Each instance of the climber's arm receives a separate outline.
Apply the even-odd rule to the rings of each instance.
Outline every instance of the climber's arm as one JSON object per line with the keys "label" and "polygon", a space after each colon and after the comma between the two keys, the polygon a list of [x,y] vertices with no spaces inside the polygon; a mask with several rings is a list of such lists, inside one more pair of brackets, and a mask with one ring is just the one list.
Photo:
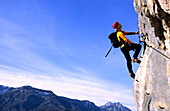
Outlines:
{"label": "climber's arm", "polygon": [[132,35],[139,34],[139,31],[135,32],[127,32],[123,31],[124,34],[127,35]]}

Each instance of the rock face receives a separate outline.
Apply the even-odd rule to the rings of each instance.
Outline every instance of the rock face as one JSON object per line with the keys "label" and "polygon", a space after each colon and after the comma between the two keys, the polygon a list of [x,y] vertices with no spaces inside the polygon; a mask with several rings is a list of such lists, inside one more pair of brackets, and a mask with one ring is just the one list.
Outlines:
{"label": "rock face", "polygon": [[168,0],[134,0],[134,5],[135,9],[138,14],[140,32],[141,36],[141,40],[144,41],[145,45],[144,49],[142,53],[141,63],[136,75],[133,87],[133,91],[136,104],[137,108],[138,111],[170,111],[170,1]]}

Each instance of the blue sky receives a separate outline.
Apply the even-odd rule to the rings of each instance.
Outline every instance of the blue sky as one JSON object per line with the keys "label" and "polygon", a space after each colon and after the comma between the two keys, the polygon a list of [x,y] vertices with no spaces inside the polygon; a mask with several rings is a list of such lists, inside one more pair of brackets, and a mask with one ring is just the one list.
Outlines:
{"label": "blue sky", "polygon": [[[0,3],[0,77],[1,79],[0,84],[8,86],[18,87],[24,85],[30,85],[34,87],[52,90],[56,95],[63,96],[75,99],[85,100],[87,99],[99,106],[104,104],[109,101],[114,102],[118,101],[131,108],[131,109],[135,109],[135,104],[133,98],[133,93],[132,89],[133,85],[133,79],[130,78],[128,71],[126,67],[126,62],[124,57],[120,50],[121,49],[113,49],[106,59],[104,56],[111,46],[109,39],[107,38],[109,34],[113,32],[112,24],[117,21],[123,25],[123,30],[128,31],[137,31],[138,29],[137,24],[138,18],[133,6],[133,0],[58,0],[1,0]],[[126,36],[132,41],[138,43],[138,35],[134,36]],[[135,73],[138,67],[137,63],[132,65]]]}

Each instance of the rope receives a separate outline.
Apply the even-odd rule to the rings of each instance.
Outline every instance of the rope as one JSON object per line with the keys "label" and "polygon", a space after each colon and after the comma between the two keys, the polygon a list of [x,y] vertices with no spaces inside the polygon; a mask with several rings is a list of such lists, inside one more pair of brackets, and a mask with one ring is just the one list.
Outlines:
{"label": "rope", "polygon": [[[140,35],[138,34],[139,41],[139,45],[141,43],[140,39]],[[138,32],[139,30],[139,25],[138,27],[139,23],[137,21]]]}
{"label": "rope", "polygon": [[169,59],[170,59],[170,57],[169,57],[161,52],[155,48],[147,44],[145,45],[148,47],[149,47],[153,49],[165,57]]}

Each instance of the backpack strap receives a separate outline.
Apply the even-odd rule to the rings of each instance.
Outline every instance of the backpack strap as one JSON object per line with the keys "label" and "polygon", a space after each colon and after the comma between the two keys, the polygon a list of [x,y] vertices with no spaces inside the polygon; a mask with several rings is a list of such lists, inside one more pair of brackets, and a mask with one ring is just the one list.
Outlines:
{"label": "backpack strap", "polygon": [[108,52],[105,56],[106,58],[110,52],[112,48],[112,45]]}
{"label": "backpack strap", "polygon": [[[117,36],[119,43],[120,41],[121,47],[122,48],[127,44],[122,38]],[[121,32],[123,33],[123,31],[119,31],[116,33]]]}

